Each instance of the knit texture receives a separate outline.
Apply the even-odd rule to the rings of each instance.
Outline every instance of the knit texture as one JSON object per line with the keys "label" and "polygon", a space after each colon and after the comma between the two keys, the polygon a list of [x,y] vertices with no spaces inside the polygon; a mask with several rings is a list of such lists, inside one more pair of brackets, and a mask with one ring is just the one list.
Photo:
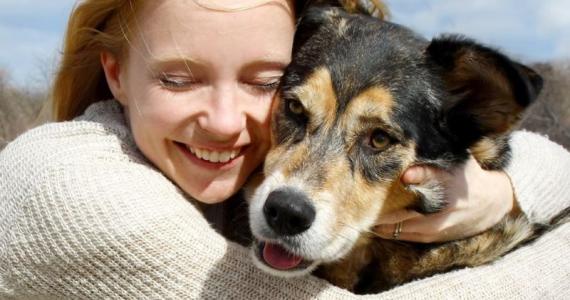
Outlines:
{"label": "knit texture", "polygon": [[[252,263],[248,249],[226,240],[214,230],[186,196],[170,181],[151,165],[137,149],[118,102],[106,101],[91,105],[82,117],[70,122],[48,124],[29,131],[10,144],[0,155],[0,299],[234,299],[341,299],[362,298],[385,299],[471,299],[570,299],[570,293],[570,227],[565,225],[547,234],[535,243],[520,249],[489,265],[470,269],[463,269],[412,282],[379,295],[357,296],[311,276],[287,280],[274,277],[260,271]],[[536,134],[521,132],[513,136],[514,160],[508,171],[523,209],[536,220],[545,220],[569,204],[570,155],[563,149]]]}

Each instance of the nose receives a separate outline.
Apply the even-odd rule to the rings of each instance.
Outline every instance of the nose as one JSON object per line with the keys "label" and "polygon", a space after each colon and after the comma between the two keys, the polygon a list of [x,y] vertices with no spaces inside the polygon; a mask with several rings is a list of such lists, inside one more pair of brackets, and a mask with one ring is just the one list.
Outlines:
{"label": "nose", "polygon": [[211,100],[207,103],[203,104],[207,106],[206,113],[199,117],[198,122],[200,127],[211,135],[220,139],[226,139],[237,136],[246,128],[246,116],[239,102],[237,88],[227,87],[220,87],[218,88],[214,88]]}
{"label": "nose", "polygon": [[269,226],[278,234],[289,236],[301,233],[307,230],[313,223],[316,214],[315,209],[309,201],[308,197],[297,191],[291,189],[275,190],[270,193],[263,208],[264,215]]}

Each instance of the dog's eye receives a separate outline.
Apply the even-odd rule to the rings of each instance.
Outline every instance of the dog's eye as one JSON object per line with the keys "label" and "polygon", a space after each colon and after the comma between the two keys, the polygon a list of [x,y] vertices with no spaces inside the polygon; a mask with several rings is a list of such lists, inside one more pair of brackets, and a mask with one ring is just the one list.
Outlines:
{"label": "dog's eye", "polygon": [[391,142],[391,140],[389,136],[383,131],[379,129],[374,129],[376,130],[373,130],[370,137],[370,141],[369,143],[372,148],[376,150],[383,150],[389,146]]}
{"label": "dog's eye", "polygon": [[287,107],[290,112],[294,114],[299,115],[304,113],[304,108],[303,106],[299,101],[295,100],[289,100],[287,104]]}

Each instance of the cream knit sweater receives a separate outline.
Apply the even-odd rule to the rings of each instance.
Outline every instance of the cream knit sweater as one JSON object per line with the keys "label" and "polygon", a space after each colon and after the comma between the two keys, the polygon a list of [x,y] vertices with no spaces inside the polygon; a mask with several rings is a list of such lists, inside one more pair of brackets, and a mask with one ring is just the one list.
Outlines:
{"label": "cream knit sweater", "polygon": [[[83,116],[72,122],[48,124],[32,130],[20,137],[0,153],[0,299],[105,299],[197,299],[350,299],[356,296],[314,277],[288,280],[272,277],[257,269],[251,262],[248,249],[228,241],[216,233],[184,194],[147,161],[136,148],[119,106],[114,100],[93,104]],[[361,298],[452,299],[480,298],[497,299],[570,299],[570,227],[565,225],[549,233],[533,244],[519,249],[491,265],[455,271],[410,283],[381,294]],[[535,134],[518,131],[512,139],[514,162],[508,170],[523,208],[534,220],[543,221],[570,204],[570,155],[561,147]]]}

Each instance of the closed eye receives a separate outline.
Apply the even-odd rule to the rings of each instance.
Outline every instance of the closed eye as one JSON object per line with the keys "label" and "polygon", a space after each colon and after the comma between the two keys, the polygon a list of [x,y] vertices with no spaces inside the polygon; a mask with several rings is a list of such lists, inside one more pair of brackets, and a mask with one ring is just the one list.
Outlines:
{"label": "closed eye", "polygon": [[273,93],[276,91],[280,84],[280,78],[282,77],[278,76],[280,77],[266,78],[268,79],[258,80],[254,80],[250,82],[245,83],[257,92],[264,93]]}
{"label": "closed eye", "polygon": [[161,86],[167,89],[172,90],[186,90],[191,89],[200,83],[200,82],[189,76],[162,73],[159,77],[158,80]]}

